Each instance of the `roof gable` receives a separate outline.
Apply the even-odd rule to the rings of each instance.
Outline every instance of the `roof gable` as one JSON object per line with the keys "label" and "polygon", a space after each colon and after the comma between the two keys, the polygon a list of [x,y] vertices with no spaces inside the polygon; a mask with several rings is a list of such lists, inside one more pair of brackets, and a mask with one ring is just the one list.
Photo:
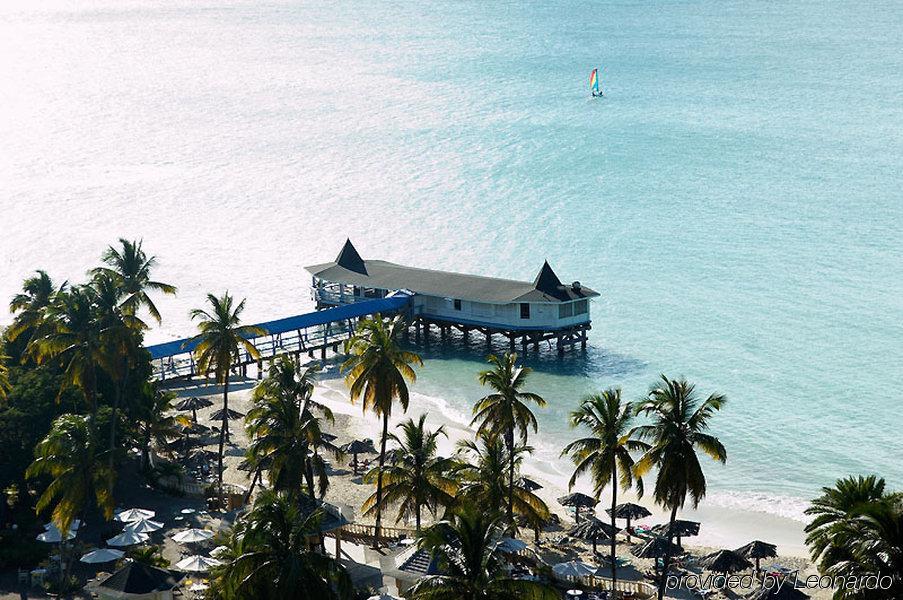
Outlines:
{"label": "roof gable", "polygon": [[366,264],[350,240],[348,237],[335,261],[336,264],[354,272],[366,275],[367,271]]}

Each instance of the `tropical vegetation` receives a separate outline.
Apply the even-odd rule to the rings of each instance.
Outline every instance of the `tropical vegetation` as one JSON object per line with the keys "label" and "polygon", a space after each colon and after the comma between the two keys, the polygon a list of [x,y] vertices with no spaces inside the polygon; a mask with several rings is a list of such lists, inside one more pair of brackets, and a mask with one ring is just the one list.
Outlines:
{"label": "tropical vegetation", "polygon": [[378,538],[382,520],[385,466],[389,436],[389,421],[396,401],[404,413],[409,405],[408,383],[416,381],[415,367],[423,364],[419,355],[401,348],[397,339],[405,325],[401,315],[391,319],[383,319],[379,314],[373,317],[360,320],[352,336],[345,345],[345,352],[351,356],[340,367],[346,374],[345,379],[349,388],[352,403],[362,399],[363,410],[372,412],[382,420],[379,459],[376,476],[376,491],[374,501],[375,527]]}
{"label": "tropical vegetation", "polygon": [[[727,452],[721,441],[709,432],[712,419],[726,403],[726,398],[719,394],[711,394],[702,401],[697,394],[694,385],[684,379],[670,379],[663,374],[660,381],[637,406],[637,413],[651,418],[652,423],[636,426],[630,435],[649,444],[648,448],[634,466],[634,476],[641,479],[653,470],[657,470],[653,492],[654,501],[670,512],[668,537],[671,542],[678,510],[685,506],[688,496],[694,509],[706,495],[707,481],[699,459],[698,451],[721,463],[727,462]],[[672,556],[669,545],[663,559],[663,570],[659,584],[658,599],[663,599]]]}
{"label": "tropical vegetation", "polygon": [[[621,402],[621,389],[606,389],[602,393],[589,395],[582,400],[578,408],[570,414],[571,427],[582,427],[589,430],[590,435],[573,441],[563,449],[562,454],[570,456],[575,464],[575,469],[568,486],[572,489],[578,477],[589,473],[597,501],[610,483],[612,493],[610,515],[612,530],[616,530],[616,511],[619,485],[624,491],[636,487],[638,497],[643,497],[643,479],[634,476],[635,461],[633,453],[649,451],[649,445],[631,436],[635,412],[632,404]],[[611,536],[610,547],[611,579],[617,581],[616,543],[615,536]]]}

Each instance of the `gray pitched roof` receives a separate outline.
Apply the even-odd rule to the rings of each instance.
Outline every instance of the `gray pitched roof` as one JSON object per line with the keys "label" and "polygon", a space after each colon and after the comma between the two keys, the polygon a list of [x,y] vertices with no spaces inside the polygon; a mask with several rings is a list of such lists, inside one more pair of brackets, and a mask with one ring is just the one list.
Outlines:
{"label": "gray pitched roof", "polygon": [[546,261],[533,282],[527,282],[405,266],[381,260],[363,260],[348,239],[335,261],[306,267],[311,274],[327,281],[357,286],[392,290],[407,289],[414,292],[432,296],[464,299],[489,303],[503,304],[519,302],[539,302],[554,303],[598,296],[597,292],[582,286],[564,285]]}
{"label": "gray pitched roof", "polygon": [[142,595],[158,591],[172,590],[179,582],[183,575],[136,562],[130,562],[102,582],[98,588],[126,594]]}

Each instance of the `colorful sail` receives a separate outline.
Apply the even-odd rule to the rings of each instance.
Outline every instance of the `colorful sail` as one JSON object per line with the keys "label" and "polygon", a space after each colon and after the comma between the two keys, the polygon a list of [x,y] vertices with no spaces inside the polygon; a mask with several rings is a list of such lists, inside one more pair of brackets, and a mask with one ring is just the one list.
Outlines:
{"label": "colorful sail", "polygon": [[590,76],[590,85],[593,95],[600,94],[600,89],[598,77],[598,69],[593,69]]}

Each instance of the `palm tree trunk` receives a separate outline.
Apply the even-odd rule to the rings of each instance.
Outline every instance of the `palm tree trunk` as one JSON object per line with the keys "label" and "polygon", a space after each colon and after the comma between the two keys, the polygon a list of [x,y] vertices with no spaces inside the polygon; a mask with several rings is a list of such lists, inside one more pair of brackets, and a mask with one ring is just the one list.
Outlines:
{"label": "palm tree trunk", "polygon": [[116,435],[116,429],[118,417],[118,413],[121,400],[123,394],[122,385],[117,382],[115,389],[114,401],[112,409],[112,414],[110,428],[109,445],[108,468],[112,471],[114,467],[114,455]]}
{"label": "palm tree trunk", "polygon": [[514,524],[513,514],[514,492],[515,457],[514,452],[514,431],[513,427],[507,431],[505,440],[509,455],[508,491],[507,514],[507,521],[512,527]]}
{"label": "palm tree trunk", "polygon": [[419,535],[421,531],[421,506],[419,503],[415,503],[415,523],[416,533]]}
{"label": "palm tree trunk", "polygon": [[224,411],[219,439],[218,470],[217,476],[218,480],[218,499],[221,509],[224,508],[223,495],[223,465],[225,436],[228,426],[228,399],[229,373],[227,369],[225,376],[223,391],[223,411]]}
{"label": "palm tree trunk", "polygon": [[389,413],[384,411],[383,418],[383,426],[377,478],[375,529],[375,546],[379,547],[379,539],[381,527],[383,487],[383,472],[385,460],[388,431]]}
{"label": "palm tree trunk", "polygon": [[612,492],[611,515],[611,525],[613,530],[611,537],[611,562],[612,590],[616,592],[617,573],[616,554],[616,534],[614,530],[616,526],[616,516],[615,516],[617,501],[617,467],[613,464],[612,473]]}
{"label": "palm tree trunk", "polygon": [[248,504],[253,493],[255,487],[261,475],[261,469],[257,468],[255,471],[254,477],[248,490],[245,495],[244,500],[244,504]]}
{"label": "palm tree trunk", "polygon": [[670,549],[670,543],[673,537],[672,533],[674,529],[678,507],[676,504],[672,508],[669,524],[669,535],[668,537],[669,545],[666,549],[666,552],[663,561],[663,568],[659,585],[658,596],[658,600],[663,600],[667,581],[668,571],[670,567],[671,554]]}

